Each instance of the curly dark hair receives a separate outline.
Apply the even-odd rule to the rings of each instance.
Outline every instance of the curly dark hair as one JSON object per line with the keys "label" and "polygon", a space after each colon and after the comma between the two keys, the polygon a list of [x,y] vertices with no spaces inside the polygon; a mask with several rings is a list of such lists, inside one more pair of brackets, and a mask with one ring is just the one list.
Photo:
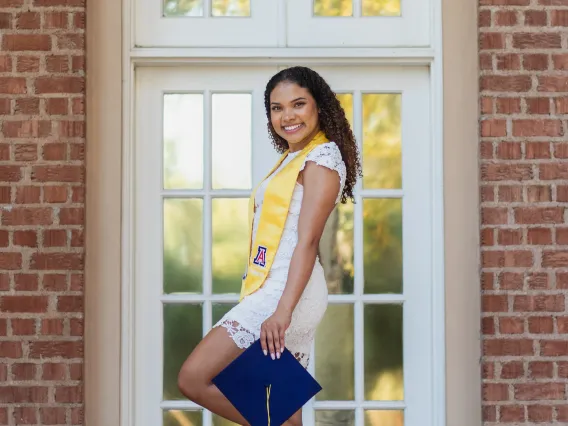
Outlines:
{"label": "curly dark hair", "polygon": [[320,128],[329,140],[335,142],[339,148],[347,171],[346,182],[341,197],[341,202],[345,204],[348,198],[354,201],[354,187],[358,178],[362,176],[360,160],[358,149],[354,134],[337,97],[328,84],[318,73],[307,67],[296,66],[282,70],[273,76],[268,82],[265,90],[264,99],[270,137],[275,148],[280,154],[288,149],[288,142],[277,134],[271,122],[270,96],[275,87],[282,82],[292,82],[308,90],[315,100],[319,110],[319,118]]}

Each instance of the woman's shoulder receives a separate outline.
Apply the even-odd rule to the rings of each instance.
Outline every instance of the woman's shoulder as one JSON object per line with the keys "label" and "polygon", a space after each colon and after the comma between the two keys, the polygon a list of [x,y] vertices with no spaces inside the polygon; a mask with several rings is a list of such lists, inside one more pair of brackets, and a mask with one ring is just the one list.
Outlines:
{"label": "woman's shoulder", "polygon": [[321,166],[323,166],[336,171],[339,175],[341,183],[343,186],[346,176],[346,167],[342,157],[341,152],[336,142],[330,141],[317,146],[308,154],[302,167],[302,171],[307,162],[311,161]]}

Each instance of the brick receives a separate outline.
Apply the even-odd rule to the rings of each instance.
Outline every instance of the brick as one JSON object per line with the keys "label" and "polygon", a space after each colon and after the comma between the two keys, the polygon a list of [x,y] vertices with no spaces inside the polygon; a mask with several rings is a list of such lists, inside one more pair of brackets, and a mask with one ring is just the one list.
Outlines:
{"label": "brick", "polygon": [[69,76],[61,77],[54,77],[37,77],[34,84],[36,94],[48,94],[55,93],[53,94],[70,93],[82,93],[85,89],[84,77],[73,77]]}
{"label": "brick", "polygon": [[527,112],[530,114],[542,114],[546,115],[550,114],[550,98],[526,98],[527,108]]}
{"label": "brick", "polygon": [[565,305],[565,299],[563,295],[544,295],[528,296],[524,295],[522,296],[515,296],[513,306],[513,310],[517,312],[563,312]]}
{"label": "brick", "polygon": [[27,29],[29,30],[34,29],[39,29],[41,25],[41,17],[40,13],[36,12],[31,12],[21,12],[16,15],[16,29]]}
{"label": "brick", "polygon": [[44,201],[48,203],[63,203],[67,201],[68,197],[68,191],[67,187],[63,186],[43,186],[44,196]]}
{"label": "brick", "polygon": [[540,49],[561,48],[561,37],[560,33],[553,33],[540,32],[536,33],[517,33],[513,34],[513,47],[519,49]]}
{"label": "brick", "polygon": [[502,365],[501,374],[501,378],[508,379],[513,379],[522,377],[525,373],[523,363],[518,361],[513,361],[511,362],[507,362]]}
{"label": "brick", "polygon": [[525,329],[524,324],[524,319],[515,317],[510,318],[506,317],[507,318],[500,318],[499,323],[499,329],[501,334],[506,335],[511,334],[511,335],[524,333]]}
{"label": "brick", "polygon": [[31,258],[31,268],[41,270],[81,270],[84,266],[83,255],[75,253],[34,253]]}
{"label": "brick", "polygon": [[551,229],[543,228],[532,228],[527,230],[527,243],[533,245],[548,245],[552,244],[552,233]]}
{"label": "brick", "polygon": [[482,76],[480,84],[481,90],[485,91],[500,92],[526,92],[530,90],[532,86],[532,80],[530,76],[519,75],[515,76]]}
{"label": "brick", "polygon": [[521,102],[520,98],[497,98],[496,102],[497,112],[500,114],[513,114],[521,112]]}
{"label": "brick", "polygon": [[45,363],[42,367],[42,380],[53,381],[60,381],[65,380],[66,376],[66,370],[67,372],[66,364],[60,363]]}
{"label": "brick", "polygon": [[493,338],[483,340],[483,350],[485,356],[528,356],[534,354],[533,342],[529,339],[511,339]]}
{"label": "brick", "polygon": [[498,245],[518,245],[522,244],[522,229],[497,229],[498,237]]}
{"label": "brick", "polygon": [[522,201],[522,187],[518,186],[501,185],[498,189],[498,197],[499,201],[504,202],[517,202]]}
{"label": "brick", "polygon": [[44,14],[44,27],[48,29],[64,29],[68,27],[68,13],[64,11],[51,11]]}
{"label": "brick", "polygon": [[507,312],[508,308],[508,301],[507,296],[493,295],[486,295],[482,297],[482,312]]}
{"label": "brick", "polygon": [[530,405],[527,407],[528,413],[528,420],[535,423],[551,422],[553,418],[553,407],[545,405]]}
{"label": "brick", "polygon": [[486,32],[479,35],[479,45],[481,50],[499,49],[503,49],[505,45],[505,38],[504,34],[499,32],[495,33],[488,33]]}
{"label": "brick", "polygon": [[497,145],[496,156],[498,157],[496,158],[510,160],[521,159],[522,155],[521,144],[517,142],[502,142]]}
{"label": "brick", "polygon": [[43,231],[43,247],[65,247],[67,244],[67,231],[62,229],[52,229]]}
{"label": "brick", "polygon": [[20,98],[22,99],[17,99],[15,105],[15,109],[16,113],[24,114],[29,115],[39,114],[40,112],[39,106],[40,106],[39,98]]}
{"label": "brick", "polygon": [[26,78],[16,77],[0,77],[0,94],[25,94],[27,90],[26,82]]}
{"label": "brick", "polygon": [[60,312],[83,312],[83,300],[82,296],[59,296],[57,306],[57,310]]}
{"label": "brick", "polygon": [[79,183],[84,180],[84,168],[81,166],[76,166],[66,165],[64,166],[35,166],[32,170],[32,181],[45,182],[74,182]]}
{"label": "brick", "polygon": [[549,164],[541,164],[539,170],[539,174],[541,179],[545,180],[568,179],[568,164],[564,163],[551,163]]}
{"label": "brick", "polygon": [[521,207],[514,210],[515,223],[522,224],[546,224],[563,223],[564,208],[558,207]]}
{"label": "brick", "polygon": [[23,225],[49,225],[53,223],[53,210],[50,208],[38,208],[18,207],[13,209],[10,211],[5,211],[2,216],[2,224],[14,226]]}
{"label": "brick", "polygon": [[521,290],[523,287],[523,275],[519,273],[509,272],[504,272],[499,275],[499,288],[503,290]]}
{"label": "brick", "polygon": [[483,267],[490,268],[515,267],[531,267],[534,263],[533,252],[526,250],[512,250],[508,251],[482,251],[482,261]]}
{"label": "brick", "polygon": [[[19,273],[14,275],[15,289],[17,291],[37,291],[39,288],[39,282],[38,275],[34,273]],[[36,232],[35,230],[31,232]]]}
{"label": "brick", "polygon": [[16,70],[21,73],[34,73],[39,72],[40,68],[40,56],[19,56],[17,60]]}
{"label": "brick", "polygon": [[552,317],[548,317],[542,316],[544,317],[530,317],[528,320],[528,329],[531,334],[551,334],[554,330],[554,323]]}
{"label": "brick", "polygon": [[491,164],[483,164],[481,167],[481,178],[486,182],[492,181],[513,180],[519,180],[519,181],[532,179],[533,175],[531,166],[529,165]]}
{"label": "brick", "polygon": [[529,10],[524,13],[524,21],[525,25],[530,26],[547,26],[547,15],[546,11],[540,10]]}
{"label": "brick", "polygon": [[525,145],[525,150],[526,154],[525,155],[527,159],[544,159],[551,158],[551,147],[549,143],[545,142],[527,142]]}
{"label": "brick", "polygon": [[568,92],[568,77],[560,76],[539,76],[538,79],[539,83],[537,89],[540,92]]}
{"label": "brick", "polygon": [[568,68],[568,54],[555,54],[557,55],[552,55],[552,61],[554,69],[559,70],[567,70]]}
{"label": "brick", "polygon": [[12,376],[15,381],[29,381],[34,379],[36,375],[36,365],[31,363],[15,363],[17,364],[12,364],[11,369]]}
{"label": "brick", "polygon": [[81,358],[83,355],[83,347],[81,342],[69,341],[71,342],[53,341],[38,341],[34,342],[30,342],[30,351],[29,358],[55,358],[60,357],[68,359],[73,358]]}
{"label": "brick", "polygon": [[43,120],[31,119],[33,120],[13,121],[5,121],[3,124],[3,130],[4,136],[12,138],[41,138],[49,136],[51,133],[51,121]]}
{"label": "brick", "polygon": [[4,341],[0,341],[0,352],[3,358],[17,359],[22,357],[23,353],[22,346],[21,342]]}
{"label": "brick", "polygon": [[534,119],[521,119],[517,120],[513,120],[513,136],[563,136],[563,131],[562,123],[560,120]]}
{"label": "brick", "polygon": [[543,54],[539,53],[534,53],[536,54],[531,54],[523,55],[523,69],[531,71],[543,71],[548,69],[548,55]]}
{"label": "brick", "polygon": [[516,11],[512,10],[498,10],[495,15],[495,21],[498,26],[513,26],[517,24],[518,20]]}
{"label": "brick", "polygon": [[525,407],[520,405],[503,405],[500,409],[500,418],[501,422],[508,423],[524,422],[525,418]]}
{"label": "brick", "polygon": [[506,131],[506,120],[487,120],[481,122],[481,135],[485,137],[495,137],[506,136],[507,132]]}
{"label": "brick", "polygon": [[[41,325],[41,335],[63,335],[64,331],[64,323],[62,319],[55,318],[55,319],[52,318],[48,319],[43,319]],[[76,297],[78,296],[73,296]]]}
{"label": "brick", "polygon": [[508,208],[482,208],[481,214],[482,218],[482,224],[506,224],[508,221]]}
{"label": "brick", "polygon": [[529,373],[529,377],[534,379],[551,378],[553,377],[554,370],[554,366],[552,362],[535,361],[529,363],[528,367]]}
{"label": "brick", "polygon": [[51,425],[66,424],[66,407],[41,407],[39,410],[40,414],[41,424],[44,425]]}
{"label": "brick", "polygon": [[554,26],[558,26],[567,27],[568,25],[568,11],[566,10],[551,10],[551,25]]}
{"label": "brick", "polygon": [[515,399],[522,401],[530,401],[551,399],[556,400],[565,399],[565,386],[561,383],[529,383],[527,384],[518,384],[514,385],[514,391]]}
{"label": "brick", "polygon": [[35,425],[37,422],[37,413],[35,407],[14,407],[13,417],[16,425]]}
{"label": "brick", "polygon": [[48,299],[46,296],[0,296],[0,310],[4,312],[17,313],[39,313],[47,311]]}
{"label": "brick", "polygon": [[36,324],[34,319],[11,319],[12,330],[12,334],[16,336],[28,336],[36,334]]}
{"label": "brick", "polygon": [[51,39],[49,35],[41,34],[7,34],[3,36],[3,41],[2,46],[4,50],[9,51],[47,51],[51,49]]}
{"label": "brick", "polygon": [[509,400],[508,386],[504,384],[497,384],[485,383],[483,386],[483,396],[485,401],[504,401]]}
{"label": "brick", "polygon": [[568,266],[568,251],[558,250],[544,250],[542,256],[542,267],[564,267]]}
{"label": "brick", "polygon": [[0,403],[5,404],[37,403],[46,403],[48,400],[48,388],[41,386],[2,386],[0,389]]}
{"label": "brick", "polygon": [[16,187],[16,204],[35,204],[40,202],[41,188],[37,186],[23,186],[19,187]]}

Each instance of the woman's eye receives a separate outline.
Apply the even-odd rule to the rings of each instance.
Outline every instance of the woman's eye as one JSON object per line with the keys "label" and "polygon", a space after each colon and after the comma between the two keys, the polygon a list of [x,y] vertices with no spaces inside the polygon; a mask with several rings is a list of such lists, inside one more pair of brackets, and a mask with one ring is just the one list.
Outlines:
{"label": "woman's eye", "polygon": [[296,103],[296,107],[301,107],[305,105],[305,103],[301,102],[300,103]]}
{"label": "woman's eye", "polygon": [[279,109],[279,107],[272,107],[272,111],[278,111]]}

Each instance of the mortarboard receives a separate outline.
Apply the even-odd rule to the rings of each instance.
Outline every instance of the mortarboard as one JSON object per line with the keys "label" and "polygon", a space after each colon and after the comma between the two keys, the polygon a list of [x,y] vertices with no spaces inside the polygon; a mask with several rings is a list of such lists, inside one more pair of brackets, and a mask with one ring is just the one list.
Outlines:
{"label": "mortarboard", "polygon": [[259,339],[215,377],[212,381],[225,396],[252,426],[280,426],[285,422],[307,402],[323,388],[318,383],[286,348],[279,359],[274,360],[269,356],[264,356]]}

